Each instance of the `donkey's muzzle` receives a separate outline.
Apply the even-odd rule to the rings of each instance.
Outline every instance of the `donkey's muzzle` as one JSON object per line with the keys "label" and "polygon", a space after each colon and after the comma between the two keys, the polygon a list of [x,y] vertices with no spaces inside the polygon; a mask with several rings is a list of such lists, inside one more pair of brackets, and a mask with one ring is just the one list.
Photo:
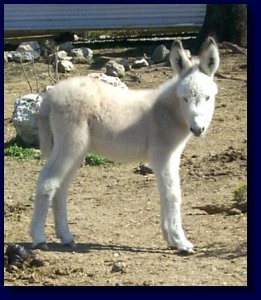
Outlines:
{"label": "donkey's muzzle", "polygon": [[200,127],[194,128],[190,127],[190,131],[196,136],[198,137],[202,135],[205,130],[205,128],[204,127]]}

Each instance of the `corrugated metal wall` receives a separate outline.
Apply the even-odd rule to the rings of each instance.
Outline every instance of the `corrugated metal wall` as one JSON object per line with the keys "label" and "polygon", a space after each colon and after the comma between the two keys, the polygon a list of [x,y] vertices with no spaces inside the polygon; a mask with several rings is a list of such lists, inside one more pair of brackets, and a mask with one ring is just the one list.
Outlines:
{"label": "corrugated metal wall", "polygon": [[15,30],[49,30],[91,29],[148,28],[155,27],[172,27],[201,26],[204,20],[206,5],[202,4],[4,4],[4,31]]}

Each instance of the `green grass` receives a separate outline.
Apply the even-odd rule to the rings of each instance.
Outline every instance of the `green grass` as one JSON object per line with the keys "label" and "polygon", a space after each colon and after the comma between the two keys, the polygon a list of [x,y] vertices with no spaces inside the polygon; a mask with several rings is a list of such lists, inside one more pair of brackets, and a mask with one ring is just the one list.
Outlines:
{"label": "green grass", "polygon": [[32,148],[23,147],[18,145],[16,144],[18,143],[12,143],[14,144],[9,144],[9,145],[4,147],[4,156],[8,156],[17,158],[22,159],[34,159],[39,158],[39,156],[37,152]]}
{"label": "green grass", "polygon": [[[16,137],[16,138],[4,144],[4,156],[7,156],[20,159],[25,159],[30,160],[35,159],[39,159],[39,154],[34,148],[30,147],[24,143],[23,142],[19,137]],[[113,162],[102,156],[92,153],[87,153],[87,154],[85,158],[85,163],[90,166],[106,166],[112,164],[113,164]]]}
{"label": "green grass", "polygon": [[85,163],[90,166],[106,166],[110,164],[113,164],[113,162],[102,156],[97,155],[93,153],[88,153],[85,159]]}

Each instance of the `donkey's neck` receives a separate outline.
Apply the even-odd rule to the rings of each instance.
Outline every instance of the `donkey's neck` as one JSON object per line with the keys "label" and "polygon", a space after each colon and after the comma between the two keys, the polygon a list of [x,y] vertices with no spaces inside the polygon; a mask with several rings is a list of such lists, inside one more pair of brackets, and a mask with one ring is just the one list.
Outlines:
{"label": "donkey's neck", "polygon": [[[185,129],[187,126],[183,116],[182,117],[180,106],[180,101],[177,96],[176,93],[177,83],[178,85],[179,80],[178,76],[175,77],[167,81],[161,86],[160,85],[158,101],[165,107],[167,108],[169,112],[172,116],[172,120],[175,121],[176,125]],[[189,132],[189,130],[186,131]]]}
{"label": "donkey's neck", "polygon": [[181,113],[180,108],[180,102],[176,95],[176,90],[177,78],[173,78],[160,86],[158,96],[154,106],[154,115],[157,126],[163,136],[168,139],[171,144],[172,142],[174,147],[180,144],[186,143],[190,135],[190,131]]}

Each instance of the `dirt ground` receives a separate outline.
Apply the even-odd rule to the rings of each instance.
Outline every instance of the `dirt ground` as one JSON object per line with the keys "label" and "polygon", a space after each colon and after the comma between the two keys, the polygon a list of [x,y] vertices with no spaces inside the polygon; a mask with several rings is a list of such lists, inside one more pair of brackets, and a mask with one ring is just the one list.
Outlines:
{"label": "dirt ground", "polygon": [[[182,211],[184,228],[188,238],[195,246],[195,254],[187,256],[181,255],[174,250],[168,249],[161,235],[159,211],[159,197],[154,174],[146,176],[133,172],[140,164],[116,164],[105,167],[96,167],[84,166],[78,172],[69,193],[69,221],[71,230],[75,235],[78,247],[72,248],[61,246],[55,236],[53,220],[50,209],[46,229],[49,245],[49,251],[34,250],[36,256],[43,261],[44,266],[34,267],[25,264],[20,268],[4,269],[5,285],[28,285],[113,286],[117,285],[140,286],[247,286],[247,213],[229,214],[229,210],[233,205],[233,193],[240,183],[246,183],[247,167],[247,62],[245,54],[235,54],[222,50],[221,55],[221,66],[215,79],[220,89],[216,99],[216,108],[212,124],[206,137],[202,139],[191,138],[182,157],[181,172],[181,184],[183,195]],[[5,242],[4,251],[9,243],[18,243],[29,250],[31,241],[28,231],[32,211],[35,186],[38,173],[43,164],[41,160],[24,160],[8,157],[4,157],[5,223],[4,236]],[[15,100],[18,96],[30,93],[20,65],[13,63],[5,64],[4,117],[5,144],[16,136],[11,120]],[[122,80],[131,88],[140,88],[155,87],[173,75],[171,68],[161,65],[156,65],[129,71]],[[126,57],[131,58],[131,51],[127,48],[94,50],[95,55]],[[34,64],[41,88],[50,83],[47,74],[47,65],[40,62]],[[85,65],[76,65],[75,74],[85,74],[98,71]],[[32,65],[24,66],[34,87]],[[116,269],[118,262],[122,263],[120,270]]]}

